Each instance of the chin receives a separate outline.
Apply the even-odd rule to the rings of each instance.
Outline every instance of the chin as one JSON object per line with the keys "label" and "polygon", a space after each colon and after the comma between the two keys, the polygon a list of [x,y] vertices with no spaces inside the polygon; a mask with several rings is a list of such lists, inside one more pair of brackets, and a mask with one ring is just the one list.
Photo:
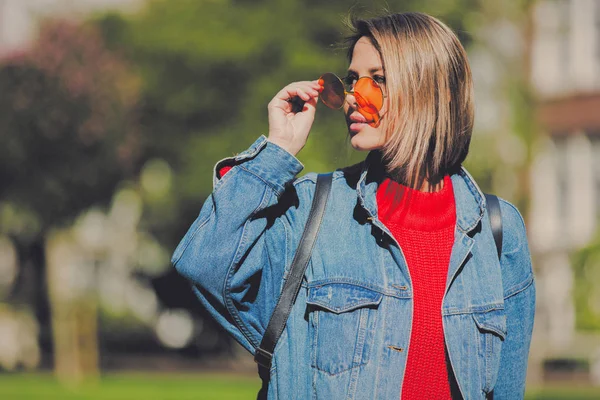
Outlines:
{"label": "chin", "polygon": [[351,145],[355,150],[364,151],[368,151],[381,148],[381,146],[369,136],[364,130],[362,130],[356,133],[352,132],[348,133],[351,136],[350,141]]}
{"label": "chin", "polygon": [[360,141],[356,141],[352,139],[351,140],[351,144],[354,149],[360,151],[366,151],[369,150],[365,148],[361,145]]}

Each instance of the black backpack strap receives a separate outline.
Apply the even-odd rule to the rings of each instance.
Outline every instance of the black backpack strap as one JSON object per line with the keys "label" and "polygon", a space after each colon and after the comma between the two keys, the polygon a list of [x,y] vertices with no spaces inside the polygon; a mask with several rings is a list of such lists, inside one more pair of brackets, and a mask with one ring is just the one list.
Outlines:
{"label": "black backpack strap", "polygon": [[332,173],[318,174],[315,192],[310,212],[301,239],[279,298],[262,339],[260,346],[256,349],[254,359],[258,366],[259,374],[263,382],[263,386],[259,392],[258,399],[266,398],[272,358],[275,347],[282,333],[300,288],[319,230],[329,195],[332,181]]}
{"label": "black backpack strap", "polygon": [[500,204],[497,196],[489,194],[485,194],[487,205],[488,213],[493,234],[497,250],[499,260],[500,259],[502,252],[503,231],[502,226],[502,217],[500,208]]}

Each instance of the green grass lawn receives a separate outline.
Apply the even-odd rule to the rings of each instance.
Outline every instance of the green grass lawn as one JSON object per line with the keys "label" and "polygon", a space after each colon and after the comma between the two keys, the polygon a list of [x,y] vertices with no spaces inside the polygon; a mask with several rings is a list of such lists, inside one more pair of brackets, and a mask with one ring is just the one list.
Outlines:
{"label": "green grass lawn", "polygon": [[547,387],[540,389],[528,388],[525,399],[530,400],[595,400],[600,399],[600,387],[582,387],[554,386],[552,387]]}
{"label": "green grass lawn", "polygon": [[225,400],[254,399],[260,387],[260,382],[259,378],[238,375],[201,373],[193,375],[188,373],[184,374],[122,374],[105,374],[97,384],[86,384],[77,389],[70,389],[62,386],[49,374],[12,374],[0,375],[0,400],[38,399],[45,400],[133,400],[137,399],[150,400],[172,400],[221,399]]}
{"label": "green grass lawn", "polygon": [[[38,399],[45,400],[133,400],[137,399],[150,400],[177,400],[200,399],[204,400],[255,399],[260,383],[258,377],[229,374],[190,373],[180,374],[143,374],[124,373],[120,374],[105,374],[97,384],[87,384],[77,389],[69,389],[60,385],[50,374],[0,374],[0,400]],[[530,400],[539,399],[549,400],[558,399],[578,400],[589,399],[600,399],[600,388],[572,388],[564,386],[540,389],[529,388],[526,399]]]}

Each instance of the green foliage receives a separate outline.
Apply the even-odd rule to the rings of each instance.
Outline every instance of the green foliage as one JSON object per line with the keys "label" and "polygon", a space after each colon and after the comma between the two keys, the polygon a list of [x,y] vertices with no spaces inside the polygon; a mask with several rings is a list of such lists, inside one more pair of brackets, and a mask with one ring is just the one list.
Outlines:
{"label": "green foliage", "polygon": [[574,279],[574,288],[573,293],[575,306],[576,330],[600,332],[600,232],[598,232],[595,239],[590,244],[574,253],[571,257],[571,264],[573,269]]}

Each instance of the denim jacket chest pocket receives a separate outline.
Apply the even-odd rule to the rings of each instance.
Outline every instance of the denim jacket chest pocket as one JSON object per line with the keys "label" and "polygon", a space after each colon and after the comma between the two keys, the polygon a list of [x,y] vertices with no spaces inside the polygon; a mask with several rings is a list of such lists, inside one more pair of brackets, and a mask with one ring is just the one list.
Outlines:
{"label": "denim jacket chest pocket", "polygon": [[336,282],[321,282],[310,284],[308,289],[307,308],[311,345],[311,366],[330,375],[336,375],[368,363],[373,346],[377,321],[377,309],[383,297],[382,293],[354,283]]}

